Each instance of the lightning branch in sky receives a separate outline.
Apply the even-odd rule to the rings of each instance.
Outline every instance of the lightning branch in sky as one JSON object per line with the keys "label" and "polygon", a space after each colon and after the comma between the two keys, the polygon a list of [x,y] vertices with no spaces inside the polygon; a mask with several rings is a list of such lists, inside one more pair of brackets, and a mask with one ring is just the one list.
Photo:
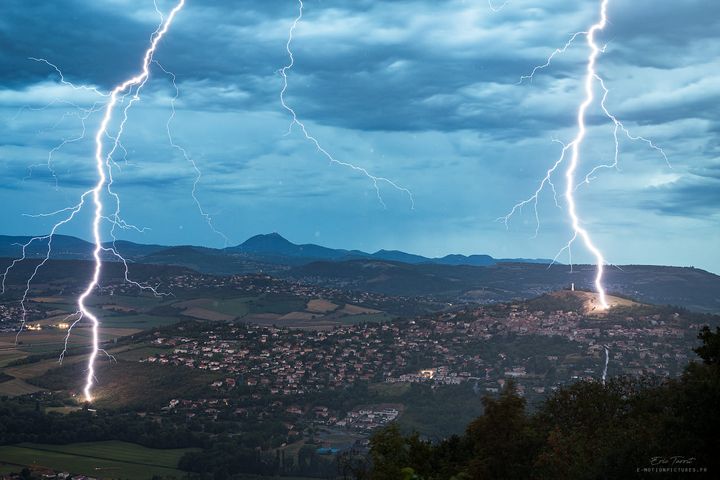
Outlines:
{"label": "lightning branch in sky", "polygon": [[176,75],[167,69],[161,64],[155,60],[152,62],[165,73],[170,78],[174,90],[174,94],[170,101],[171,109],[171,114],[166,123],[166,129],[168,140],[171,146],[180,153],[186,162],[190,164],[195,173],[195,178],[192,185],[191,195],[196,207],[208,226],[212,231],[223,239],[225,248],[230,244],[229,238],[215,227],[212,216],[205,210],[197,196],[197,189],[202,177],[202,172],[198,166],[194,159],[184,147],[176,143],[172,132],[171,125],[176,115],[176,103],[180,93],[176,80]]}
{"label": "lightning branch in sky", "polygon": [[488,0],[488,4],[490,9],[495,13],[498,13],[504,9],[508,4],[510,0],[505,0],[502,4],[498,5],[494,5],[493,0]]}
{"label": "lightning branch in sky", "polygon": [[[574,33],[562,48],[554,50],[544,64],[537,66],[528,74],[521,77],[519,83],[532,79],[537,72],[550,66],[554,57],[565,52],[578,37],[585,36],[589,50],[583,84],[585,97],[577,108],[576,123],[576,134],[572,141],[562,145],[562,149],[558,158],[548,170],[535,191],[530,197],[514,205],[508,214],[498,220],[504,222],[507,227],[511,218],[525,206],[532,205],[536,221],[535,237],[539,233],[540,222],[538,210],[538,204],[541,193],[548,187],[552,190],[556,205],[560,207],[555,186],[552,180],[553,176],[560,167],[565,163],[565,188],[564,195],[567,214],[572,226],[573,232],[572,237],[555,257],[554,261],[565,251],[569,252],[573,243],[580,237],[586,249],[594,256],[597,270],[594,281],[600,307],[604,309],[609,307],[603,282],[603,277],[606,260],[602,252],[594,243],[588,230],[582,225],[574,195],[580,185],[590,183],[595,173],[602,169],[619,167],[619,133],[621,132],[630,140],[643,142],[660,154],[669,166],[669,162],[665,152],[651,141],[643,137],[632,135],[619,119],[606,108],[606,101],[609,90],[595,68],[599,56],[606,48],[598,46],[595,35],[607,26],[607,11],[609,0],[600,0],[599,20],[587,30]],[[586,123],[586,112],[595,100],[595,83],[598,83],[602,92],[599,104],[604,114],[614,125],[613,133],[615,149],[613,163],[595,166],[584,178],[582,182],[576,184],[576,173],[580,160],[581,148],[587,132]]]}
{"label": "lightning branch in sky", "polygon": [[387,178],[373,175],[364,167],[343,161],[337,159],[322,146],[316,138],[309,133],[305,125],[298,117],[295,110],[287,103],[285,96],[288,89],[288,73],[294,65],[294,57],[291,45],[295,29],[303,17],[303,11],[304,5],[302,0],[298,0],[298,15],[294,20],[290,28],[286,45],[286,49],[289,59],[289,63],[280,69],[279,72],[283,80],[283,84],[280,94],[280,100],[282,107],[293,117],[288,132],[292,131],[292,126],[296,125],[300,128],[306,140],[312,143],[320,153],[324,156],[332,163],[349,168],[365,176],[372,181],[375,190],[379,201],[385,209],[386,205],[381,194],[380,183],[384,183],[405,194],[409,197],[411,204],[411,209],[414,209],[414,196],[410,190]]}
{"label": "lightning branch in sky", "polygon": [[[98,285],[102,266],[101,252],[108,249],[103,247],[100,235],[100,224],[103,217],[103,203],[101,197],[102,189],[111,187],[112,179],[106,171],[111,172],[111,168],[107,168],[112,155],[118,147],[124,125],[127,120],[127,112],[133,102],[139,99],[139,91],[148,80],[150,64],[159,43],[168,30],[176,15],[184,6],[186,0],[180,0],[163,21],[160,27],[153,33],[149,47],[145,52],[142,63],[141,72],[119,84],[111,92],[109,101],[106,106],[105,113],[95,136],[95,159],[98,178],[98,182],[91,191],[95,210],[92,224],[93,236],[95,246],[93,254],[95,264],[92,279],[78,298],[77,304],[82,318],[88,318],[92,325],[92,349],[88,361],[88,370],[84,390],[84,394],[87,401],[92,401],[92,388],[94,380],[95,360],[99,352],[99,319],[87,308],[86,301]],[[124,116],[110,151],[105,153],[104,140],[116,106],[120,97],[124,98],[133,87],[136,87],[135,94],[123,111]],[[117,204],[119,210],[119,198],[115,195]],[[113,249],[112,253],[117,254]]]}
{"label": "lightning branch in sky", "polygon": [[[142,230],[123,221],[120,214],[120,198],[112,189],[112,168],[117,165],[114,159],[115,152],[124,150],[121,139],[131,106],[139,99],[139,93],[149,78],[150,66],[159,43],[169,29],[176,15],[185,6],[185,0],[179,1],[166,17],[156,8],[161,18],[160,24],[150,37],[150,44],[144,53],[140,72],[117,85],[108,93],[104,93],[93,87],[77,86],[67,81],[58,67],[43,59],[33,59],[47,64],[56,70],[62,84],[77,89],[88,90],[107,98],[103,108],[104,114],[94,137],[95,151],[94,157],[97,181],[93,187],[83,193],[75,205],[48,213],[30,216],[52,218],[61,216],[47,235],[34,237],[21,246],[21,257],[11,262],[1,276],[1,287],[4,294],[8,274],[17,264],[27,259],[28,250],[33,243],[46,243],[45,255],[35,267],[26,282],[21,301],[22,317],[18,336],[25,325],[27,317],[26,302],[32,282],[40,270],[50,260],[53,238],[59,229],[73,220],[89,201],[94,206],[92,222],[93,250],[93,266],[92,277],[77,298],[77,311],[66,318],[74,318],[65,338],[65,347],[60,356],[61,361],[67,351],[69,337],[73,327],[82,320],[88,320],[91,326],[91,350],[87,362],[87,373],[83,392],[86,401],[93,401],[92,390],[95,378],[95,361],[101,352],[99,334],[99,318],[88,308],[87,300],[99,285],[103,261],[103,254],[114,256],[124,265],[126,281],[140,288],[158,293],[154,287],[140,284],[131,280],[128,275],[128,264],[114,246],[116,227]],[[100,229],[102,221],[108,221],[111,225],[112,246],[103,246]],[[114,135],[110,133],[110,125],[117,107],[124,104],[122,118]],[[105,193],[114,199],[115,209],[109,216],[105,213],[103,197]],[[105,141],[109,139],[112,145],[106,149]]]}
{"label": "lightning branch in sky", "polygon": [[[68,145],[78,142],[85,139],[87,130],[86,122],[92,115],[102,110],[102,102],[96,102],[88,108],[84,108],[72,102],[64,100],[57,99],[42,107],[38,108],[33,108],[25,107],[20,109],[19,114],[24,110],[38,111],[45,110],[58,104],[64,105],[71,109],[64,113],[60,119],[56,121],[52,128],[53,129],[62,123],[66,118],[72,117],[76,117],[79,121],[81,125],[81,132],[77,135],[64,138],[48,152],[47,157],[44,163],[35,164],[28,167],[28,175],[22,180],[28,180],[33,176],[34,172],[37,168],[44,167],[53,178],[55,190],[59,190],[58,177],[54,167],[54,155]],[[31,56],[30,60],[48,62],[43,59],[37,59]]]}

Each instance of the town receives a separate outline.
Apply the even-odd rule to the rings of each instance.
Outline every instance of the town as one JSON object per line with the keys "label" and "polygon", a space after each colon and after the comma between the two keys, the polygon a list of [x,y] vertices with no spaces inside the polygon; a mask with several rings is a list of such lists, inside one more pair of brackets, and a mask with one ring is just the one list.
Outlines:
{"label": "town", "polygon": [[[244,397],[251,399],[270,398],[267,409],[281,408],[312,423],[359,430],[380,426],[397,417],[401,408],[393,415],[374,415],[371,422],[352,421],[351,411],[330,411],[327,406],[302,401],[314,393],[346,389],[360,382],[371,384],[421,383],[436,388],[467,383],[476,393],[496,393],[511,378],[520,394],[536,400],[564,385],[580,380],[599,380],[604,360],[604,345],[608,346],[611,375],[654,375],[667,377],[677,375],[688,362],[688,351],[700,326],[672,309],[660,312],[656,309],[643,313],[643,308],[630,309],[620,317],[589,316],[573,311],[553,311],[531,310],[521,304],[474,307],[454,312],[388,322],[340,326],[329,330],[305,330],[240,323],[185,323],[153,331],[151,343],[162,349],[139,362],[216,372],[220,376],[208,386],[218,393],[240,400],[226,403],[235,407]],[[212,408],[188,399],[174,399],[165,410],[183,409],[187,415],[217,413],[217,404]],[[234,412],[248,413],[247,407]],[[253,413],[262,416],[261,408]]]}

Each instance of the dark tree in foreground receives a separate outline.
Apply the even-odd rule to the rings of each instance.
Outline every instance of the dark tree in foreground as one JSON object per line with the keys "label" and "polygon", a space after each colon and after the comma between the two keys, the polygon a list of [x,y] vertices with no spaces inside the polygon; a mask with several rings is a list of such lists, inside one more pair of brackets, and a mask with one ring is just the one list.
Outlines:
{"label": "dark tree in foreground", "polygon": [[509,382],[498,399],[483,397],[484,414],[469,425],[465,435],[468,446],[467,450],[473,453],[466,470],[472,478],[487,478],[524,479],[529,478],[531,470],[530,466],[536,443],[529,419],[525,411],[525,400],[518,396],[513,383]]}
{"label": "dark tree in foreground", "polygon": [[695,348],[694,350],[703,360],[705,364],[712,365],[716,365],[720,364],[720,327],[716,327],[715,333],[706,325],[701,331],[698,337],[703,343],[700,347]]}
{"label": "dark tree in foreground", "polygon": [[512,384],[508,384],[498,398],[483,398],[484,414],[472,422],[462,436],[454,436],[437,443],[423,442],[417,435],[403,436],[396,425],[374,434],[371,443],[371,479],[465,480],[476,479],[578,479],[643,478],[650,474],[657,478],[672,478],[683,473],[669,473],[670,477],[642,471],[658,459],[667,460],[670,467],[679,458],[686,462],[679,466],[706,470],[713,478],[720,474],[720,444],[720,328],[714,332],[706,326],[697,337],[703,342],[695,351],[704,363],[691,362],[678,380],[647,378],[614,378],[605,385],[595,382],[581,382],[560,390],[541,405],[536,413],[530,415],[526,412],[524,399],[518,396]]}

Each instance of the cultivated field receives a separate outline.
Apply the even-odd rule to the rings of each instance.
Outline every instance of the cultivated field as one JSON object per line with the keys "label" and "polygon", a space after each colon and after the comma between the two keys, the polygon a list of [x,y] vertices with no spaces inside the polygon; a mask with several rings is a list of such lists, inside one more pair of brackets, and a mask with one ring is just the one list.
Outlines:
{"label": "cultivated field", "polygon": [[371,314],[376,314],[381,311],[373,309],[359,306],[350,304],[346,304],[339,312],[348,315]]}
{"label": "cultivated field", "polygon": [[147,448],[139,445],[123,442],[109,441],[61,445],[27,444],[0,447],[0,462],[17,465],[19,470],[24,466],[44,467],[50,469],[82,474],[99,478],[148,479],[155,475],[183,477],[184,473],[176,468],[181,456],[189,451],[197,451],[193,449],[174,449],[168,450]]}
{"label": "cultivated field", "polygon": [[[48,371],[58,368],[69,368],[79,363],[84,363],[89,356],[84,355],[74,355],[65,357],[62,366],[59,363],[59,358],[52,358],[35,362],[13,366],[3,366],[2,373],[16,378],[0,383],[0,396],[17,396],[44,390],[25,381],[45,375]],[[149,353],[159,350],[143,344],[133,344],[133,345],[118,347],[108,350],[108,353],[124,360],[137,360],[148,357]],[[22,358],[27,355],[20,355],[16,354],[15,358]],[[100,360],[101,364],[107,357],[102,356]]]}
{"label": "cultivated field", "polygon": [[29,384],[23,380],[17,378],[0,383],[0,396],[14,397],[37,392],[43,390],[43,389]]}
{"label": "cultivated field", "polygon": [[339,306],[327,300],[321,298],[309,300],[306,307],[306,311],[317,313],[327,313],[336,310]]}

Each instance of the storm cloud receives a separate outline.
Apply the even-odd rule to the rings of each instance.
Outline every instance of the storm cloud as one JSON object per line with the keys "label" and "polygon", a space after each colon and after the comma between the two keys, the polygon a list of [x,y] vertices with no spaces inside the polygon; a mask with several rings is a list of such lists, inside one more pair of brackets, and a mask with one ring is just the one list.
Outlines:
{"label": "storm cloud", "polygon": [[[196,194],[219,228],[235,242],[260,232],[278,231],[294,241],[364,249],[394,248],[430,255],[484,253],[506,257],[552,257],[567,240],[570,229],[550,190],[540,197],[541,228],[536,239],[533,208],[527,208],[505,226],[495,220],[534,191],[540,178],[561,152],[559,143],[573,138],[576,107],[581,98],[587,46],[583,35],[530,81],[518,80],[597,18],[599,1],[513,0],[497,12],[485,1],[373,1],[307,0],[292,43],[296,63],[288,75],[287,101],[322,145],[338,159],[356,163],[413,191],[415,210],[406,195],[382,184],[381,190],[387,209],[378,201],[372,182],[356,172],[330,163],[303,136],[280,105],[281,69],[289,60],[285,49],[290,27],[298,11],[297,1],[189,1],[157,51],[156,61],[175,74],[179,93],[170,125],[174,139],[185,148],[202,171]],[[597,38],[606,48],[597,65],[610,91],[606,105],[636,134],[650,138],[666,152],[670,165],[648,145],[621,137],[619,168],[603,169],[577,192],[580,210],[611,263],[691,264],[720,273],[719,177],[720,85],[715,79],[720,66],[720,4],[700,0],[611,2],[609,26]],[[60,67],[66,81],[106,91],[135,71],[159,18],[151,0],[61,0],[50,2],[4,1],[0,7],[0,160],[4,234],[41,233],[49,227],[47,220],[22,216],[71,204],[94,180],[91,133],[97,125],[103,98],[90,91],[62,85],[58,73],[38,57]],[[151,228],[143,234],[122,232],[128,240],[150,243],[222,245],[195,208],[190,192],[197,177],[193,168],[168,141],[167,130],[174,90],[170,77],[154,65],[150,81],[132,110],[115,172],[115,188],[124,198],[123,213],[128,221]],[[583,149],[580,172],[583,176],[598,164],[613,162],[612,124],[595,105],[589,112],[590,135]],[[89,229],[79,218],[63,232],[87,238]],[[572,256],[579,261],[590,260],[578,245]],[[157,5],[167,13],[173,2],[162,0]]]}

